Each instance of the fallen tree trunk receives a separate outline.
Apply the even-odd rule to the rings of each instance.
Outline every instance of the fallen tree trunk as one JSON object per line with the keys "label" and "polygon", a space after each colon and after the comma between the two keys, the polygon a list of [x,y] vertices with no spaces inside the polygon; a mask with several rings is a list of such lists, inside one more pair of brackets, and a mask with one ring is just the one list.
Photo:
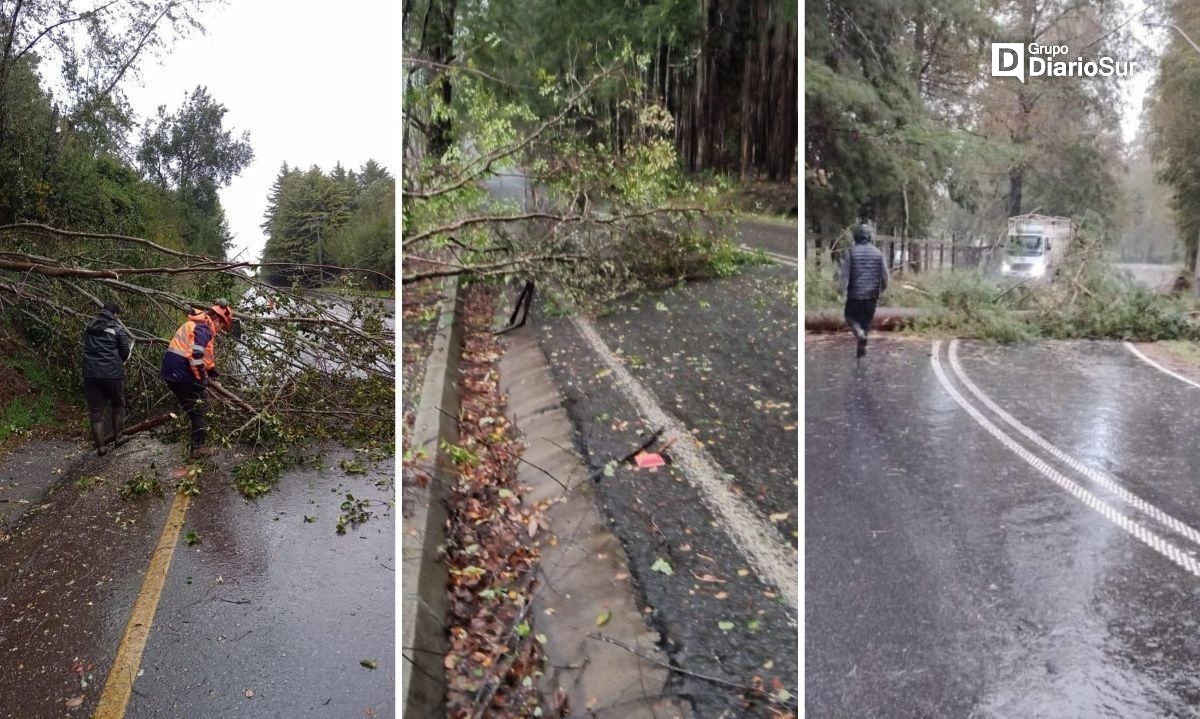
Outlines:
{"label": "fallen tree trunk", "polygon": [[[903,329],[911,325],[918,319],[930,316],[932,312],[911,308],[900,308],[882,307],[877,310],[870,329],[884,331]],[[813,332],[835,332],[847,329],[844,317],[843,310],[818,310],[805,312],[805,330]]]}
{"label": "fallen tree trunk", "polygon": [[247,403],[236,395],[225,388],[217,381],[209,379],[209,389],[219,397],[231,403],[254,416],[260,412]]}
{"label": "fallen tree trunk", "polygon": [[[173,413],[160,415],[126,427],[122,431],[122,443],[127,440],[129,436],[138,433],[149,430],[176,419],[177,415]],[[115,435],[108,435],[103,442],[106,444],[111,443],[114,439]]]}

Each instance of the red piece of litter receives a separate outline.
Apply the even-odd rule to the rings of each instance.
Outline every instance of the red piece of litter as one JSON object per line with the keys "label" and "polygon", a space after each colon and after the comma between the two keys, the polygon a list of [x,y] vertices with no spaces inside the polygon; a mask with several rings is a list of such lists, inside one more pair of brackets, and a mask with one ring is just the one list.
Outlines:
{"label": "red piece of litter", "polygon": [[640,452],[634,458],[636,463],[639,468],[653,468],[663,466],[666,464],[662,456],[657,453]]}

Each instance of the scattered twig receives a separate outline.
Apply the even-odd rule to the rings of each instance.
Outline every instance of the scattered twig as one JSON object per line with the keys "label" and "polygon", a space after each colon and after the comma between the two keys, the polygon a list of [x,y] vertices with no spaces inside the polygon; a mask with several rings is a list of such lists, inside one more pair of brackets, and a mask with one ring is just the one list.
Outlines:
{"label": "scattered twig", "polygon": [[587,638],[614,645],[641,659],[673,672],[681,674],[697,679],[727,687],[743,693],[756,694],[774,703],[791,708],[792,703],[782,701],[761,689],[745,684],[734,682],[724,679],[687,670],[638,652],[624,643],[598,633],[588,633]]}

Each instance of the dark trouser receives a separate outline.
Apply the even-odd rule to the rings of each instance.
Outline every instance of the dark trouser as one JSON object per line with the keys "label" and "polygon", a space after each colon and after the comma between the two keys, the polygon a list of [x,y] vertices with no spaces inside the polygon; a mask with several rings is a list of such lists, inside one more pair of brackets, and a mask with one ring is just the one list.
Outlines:
{"label": "dark trouser", "polygon": [[876,311],[877,299],[857,299],[847,298],[845,306],[844,315],[846,322],[852,326],[857,325],[862,328],[864,334],[868,332]]}
{"label": "dark trouser", "polygon": [[125,405],[123,379],[84,378],[84,394],[92,423],[103,422],[106,410],[111,406],[114,410],[123,409]]}
{"label": "dark trouser", "polygon": [[188,417],[191,425],[191,447],[196,448],[203,446],[207,429],[205,415],[206,389],[200,384],[193,382],[168,382],[168,385],[177,398]]}

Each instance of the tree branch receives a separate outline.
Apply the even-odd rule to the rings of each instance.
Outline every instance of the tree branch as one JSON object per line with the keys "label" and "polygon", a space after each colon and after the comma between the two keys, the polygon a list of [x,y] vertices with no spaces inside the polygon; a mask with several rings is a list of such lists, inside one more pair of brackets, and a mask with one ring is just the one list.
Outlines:
{"label": "tree branch", "polygon": [[[505,148],[500,148],[468,163],[467,167],[459,178],[448,185],[424,192],[402,190],[402,198],[417,199],[428,199],[460,189],[490,171],[493,164],[520,151],[534,142],[548,128],[561,122],[585,95],[602,80],[615,73],[619,67],[614,65],[595,76],[588,83],[569,99],[566,105],[558,114],[543,122],[530,134],[515,144]],[[469,168],[481,161],[485,163],[477,171]]]}
{"label": "tree branch", "polygon": [[615,215],[611,217],[589,216],[585,213],[564,215],[544,212],[534,212],[510,215],[475,216],[461,219],[451,223],[424,231],[402,241],[402,249],[437,235],[456,231],[469,226],[480,224],[495,224],[517,222],[540,219],[552,220],[559,224],[564,224],[588,222],[600,225],[616,224],[625,221],[663,214],[680,213],[708,213],[708,208],[695,206],[665,207]]}

